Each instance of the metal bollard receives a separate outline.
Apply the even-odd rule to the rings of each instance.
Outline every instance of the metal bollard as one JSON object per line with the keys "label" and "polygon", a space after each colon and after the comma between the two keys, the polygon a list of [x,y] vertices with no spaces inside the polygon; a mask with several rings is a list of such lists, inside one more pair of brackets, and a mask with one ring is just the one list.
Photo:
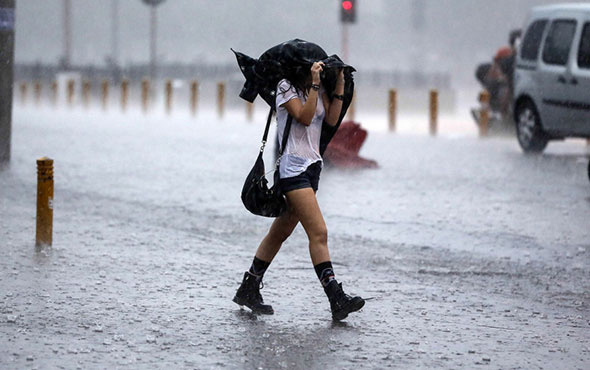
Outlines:
{"label": "metal bollard", "polygon": [[52,104],[54,107],[57,106],[58,100],[58,85],[57,81],[53,81],[51,84],[51,96]]}
{"label": "metal bollard", "polygon": [[121,109],[124,113],[126,111],[128,102],[129,94],[129,82],[127,79],[123,79],[121,83]]}
{"label": "metal bollard", "polygon": [[35,103],[36,105],[40,105],[41,97],[41,93],[42,87],[40,81],[35,81],[34,85]]}
{"label": "metal bollard", "polygon": [[438,127],[438,92],[435,88],[430,91],[430,122],[429,127],[430,135],[436,136]]}
{"label": "metal bollard", "polygon": [[52,245],[53,202],[54,189],[53,172],[53,160],[47,157],[43,157],[37,160],[37,172],[38,176],[37,197],[36,234],[36,246]]}
{"label": "metal bollard", "polygon": [[22,82],[19,87],[20,89],[20,96],[21,104],[26,104],[27,96],[27,84],[26,82]]}
{"label": "metal bollard", "polygon": [[247,119],[250,123],[253,119],[254,104],[247,101],[246,102],[246,113]]}
{"label": "metal bollard", "polygon": [[141,85],[142,94],[141,92],[142,106],[142,111],[146,114],[149,108],[150,98],[150,93],[149,95],[150,89],[150,81],[147,79],[143,79]]}
{"label": "metal bollard", "polygon": [[109,83],[107,79],[101,81],[101,93],[102,109],[106,111],[108,106]]}
{"label": "metal bollard", "polygon": [[88,108],[90,103],[90,95],[91,85],[90,81],[86,80],[82,82],[82,101],[85,108]]}
{"label": "metal bollard", "polygon": [[71,79],[67,81],[67,102],[69,106],[72,106],[74,101],[74,92],[75,84],[74,80],[71,80]]}
{"label": "metal bollard", "polygon": [[353,91],[353,96],[350,104],[347,111],[346,116],[348,120],[354,121],[355,119],[356,95],[356,91],[357,90]]}
{"label": "metal bollard", "polygon": [[172,81],[170,80],[166,80],[165,87],[165,105],[166,113],[170,115],[172,108],[172,102],[173,98]]}
{"label": "metal bollard", "polygon": [[397,103],[397,90],[393,89],[389,89],[389,103],[388,107],[389,117],[389,131],[394,132],[396,131],[396,125]]}
{"label": "metal bollard", "polygon": [[198,82],[194,80],[191,82],[190,89],[190,106],[191,112],[193,116],[196,115],[198,98]]}
{"label": "metal bollard", "polygon": [[217,84],[217,96],[218,112],[219,118],[223,118],[225,106],[225,83],[221,82]]}
{"label": "metal bollard", "polygon": [[480,137],[487,136],[489,127],[489,123],[490,95],[487,90],[482,90],[484,91],[480,92],[479,99],[481,106],[480,110],[479,133]]}

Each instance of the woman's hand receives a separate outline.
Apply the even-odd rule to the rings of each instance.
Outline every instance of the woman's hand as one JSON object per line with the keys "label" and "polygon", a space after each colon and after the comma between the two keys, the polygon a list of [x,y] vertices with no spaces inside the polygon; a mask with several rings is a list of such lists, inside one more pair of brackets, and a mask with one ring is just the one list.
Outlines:
{"label": "woman's hand", "polygon": [[324,63],[320,61],[321,62],[314,62],[311,67],[312,83],[313,84],[319,85],[321,82],[320,73],[323,71]]}

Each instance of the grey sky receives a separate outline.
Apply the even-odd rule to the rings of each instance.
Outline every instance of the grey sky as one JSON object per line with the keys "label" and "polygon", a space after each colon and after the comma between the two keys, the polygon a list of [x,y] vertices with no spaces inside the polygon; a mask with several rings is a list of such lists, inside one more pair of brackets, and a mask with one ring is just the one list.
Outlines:
{"label": "grey sky", "polygon": [[[507,43],[508,33],[511,29],[521,27],[531,6],[560,2],[547,0],[424,0],[426,25],[422,35],[416,34],[412,25],[412,0],[358,0],[358,23],[350,27],[350,63],[360,68],[409,69],[415,66],[427,70],[452,72],[455,77],[467,71],[470,77],[475,64],[489,58],[501,46]],[[318,43],[329,53],[341,53],[340,47],[339,0],[167,0],[159,9],[158,55],[162,60],[185,62],[197,61],[230,62],[234,59],[230,47],[256,57],[270,46],[292,38],[301,38]],[[63,0],[17,0],[16,62],[57,62],[63,51]],[[111,0],[73,0],[73,64],[102,64],[111,53]],[[149,9],[139,0],[118,0],[120,12],[120,60],[122,64],[147,61],[149,57]]]}

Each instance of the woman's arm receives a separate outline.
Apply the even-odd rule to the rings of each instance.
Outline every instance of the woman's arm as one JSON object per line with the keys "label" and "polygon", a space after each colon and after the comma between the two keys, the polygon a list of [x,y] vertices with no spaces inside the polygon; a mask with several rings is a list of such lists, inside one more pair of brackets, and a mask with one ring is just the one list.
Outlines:
{"label": "woman's arm", "polygon": [[339,72],[337,82],[333,94],[334,97],[331,103],[325,93],[322,98],[327,113],[326,114],[325,120],[329,125],[334,126],[336,125],[340,116],[342,110],[343,100],[338,98],[339,97],[341,98],[344,92],[344,76],[342,68]]}
{"label": "woman's arm", "polygon": [[292,117],[297,121],[306,126],[310,125],[315,114],[317,104],[318,90],[313,87],[315,85],[319,87],[321,81],[320,78],[320,72],[322,71],[324,63],[320,62],[314,62],[311,68],[312,82],[312,87],[309,91],[305,104],[302,104],[301,100],[297,98],[290,100],[283,105]]}

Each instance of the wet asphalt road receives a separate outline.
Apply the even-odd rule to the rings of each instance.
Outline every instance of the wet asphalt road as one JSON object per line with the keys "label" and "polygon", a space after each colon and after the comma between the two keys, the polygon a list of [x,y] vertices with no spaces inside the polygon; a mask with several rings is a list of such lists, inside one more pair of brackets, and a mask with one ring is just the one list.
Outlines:
{"label": "wet asphalt road", "polygon": [[[240,185],[255,156],[260,128],[229,118],[220,122],[205,114],[197,120],[109,116],[15,111],[12,165],[0,172],[0,236],[3,257],[0,261],[0,367],[8,369],[37,368],[92,368],[305,369],[402,368],[587,369],[590,363],[590,184],[585,174],[589,151],[582,143],[555,143],[540,157],[523,156],[514,141],[506,138],[483,140],[471,137],[433,137],[371,133],[362,154],[381,163],[380,170],[355,171],[324,170],[318,196],[330,231],[330,246],[337,276],[347,291],[370,298],[362,311],[337,324],[331,321],[328,305],[309,260],[304,232],[299,227],[268,270],[262,294],[275,310],[274,316],[253,316],[230,301],[270,220],[248,215],[239,202]],[[54,247],[36,250],[33,243],[35,219],[35,159],[46,154],[56,160]]]}

